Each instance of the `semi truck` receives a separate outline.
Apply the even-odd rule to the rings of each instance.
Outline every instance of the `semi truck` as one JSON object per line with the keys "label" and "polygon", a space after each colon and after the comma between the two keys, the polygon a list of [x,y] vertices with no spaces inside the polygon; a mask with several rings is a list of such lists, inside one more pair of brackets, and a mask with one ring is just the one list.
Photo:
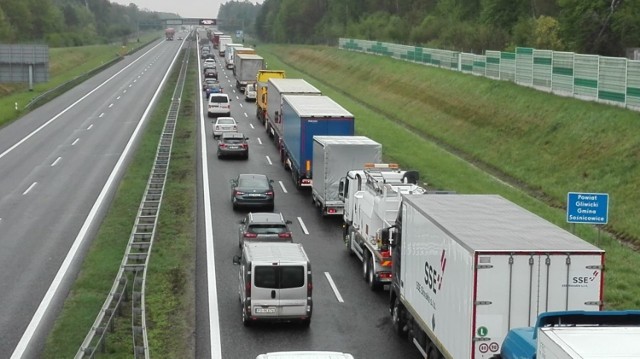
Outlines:
{"label": "semi truck", "polygon": [[258,72],[264,69],[264,58],[255,54],[239,54],[235,57],[234,64],[236,72],[236,88],[241,92],[243,92],[245,87],[249,83],[255,82]]}
{"label": "semi truck", "polygon": [[542,313],[538,318],[534,327],[515,328],[509,331],[502,346],[500,354],[494,359],[571,359],[604,358],[640,358],[640,310],[624,310],[620,311],[565,311]]}
{"label": "semi truck", "polygon": [[211,38],[212,39],[210,39],[213,44],[214,49],[218,49],[219,47],[219,40],[220,36],[224,35],[224,33],[220,31],[213,31]]}
{"label": "semi truck", "polygon": [[283,145],[280,152],[281,160],[286,169],[290,169],[293,180],[297,188],[312,187],[312,166],[313,136],[329,135],[342,136],[354,136],[354,116],[349,112],[330,98],[325,96],[284,95],[282,101]]}
{"label": "semi truck", "polygon": [[268,80],[268,93],[265,123],[266,131],[280,150],[282,148],[283,132],[283,127],[281,111],[283,95],[296,95],[321,96],[321,91],[303,79],[284,79],[272,78]]}
{"label": "semi truck", "polygon": [[264,124],[266,124],[267,99],[268,99],[268,80],[272,78],[277,78],[281,79],[286,78],[286,73],[282,70],[260,70],[257,75],[256,82],[256,116],[258,120]]}
{"label": "semi truck", "polygon": [[382,229],[389,227],[395,222],[403,194],[426,194],[426,190],[418,185],[419,173],[415,171],[408,171],[400,169],[398,165],[393,163],[376,163],[365,163],[346,172],[346,176],[340,179],[339,188],[339,198],[343,203],[343,240],[349,253],[356,256],[362,263],[362,275],[371,290],[378,290],[391,283],[391,266],[393,260],[388,242],[381,241],[380,233]]}
{"label": "semi truck", "polygon": [[236,61],[237,55],[242,54],[256,54],[256,52],[254,48],[249,47],[245,47],[241,45],[242,46],[234,47],[230,61],[230,62],[231,63],[227,62],[227,68],[232,69],[233,69],[233,72],[235,76],[236,74],[236,70],[234,66],[234,62]]}
{"label": "semi truck", "polygon": [[174,40],[175,33],[175,29],[173,28],[166,28],[165,30],[165,34],[166,40],[170,40],[168,41]]}
{"label": "semi truck", "polygon": [[226,45],[226,48],[224,56],[225,66],[226,68],[231,69],[235,67],[233,65],[234,61],[234,51],[236,48],[243,47],[243,45],[242,44],[234,43],[230,43]]}
{"label": "semi truck", "polygon": [[377,163],[382,161],[382,145],[365,136],[313,136],[313,151],[312,172],[314,176],[312,183],[312,201],[318,207],[323,216],[338,215],[344,215],[344,204],[339,195],[339,187],[340,181],[347,171],[357,168],[361,168],[367,163]]}
{"label": "semi truck", "polygon": [[389,242],[393,257],[389,306],[393,328],[400,335],[408,337],[425,358],[452,358],[488,359],[498,355],[509,329],[533,325],[540,313],[553,311],[584,310],[598,311],[602,309],[603,287],[604,251],[498,195],[447,194],[434,196],[416,195],[403,195],[401,207],[394,225],[381,231],[382,242]]}
{"label": "semi truck", "polygon": [[227,44],[228,44],[232,43],[232,39],[231,36],[227,35],[220,35],[218,41],[218,47],[219,55],[224,57],[225,53]]}

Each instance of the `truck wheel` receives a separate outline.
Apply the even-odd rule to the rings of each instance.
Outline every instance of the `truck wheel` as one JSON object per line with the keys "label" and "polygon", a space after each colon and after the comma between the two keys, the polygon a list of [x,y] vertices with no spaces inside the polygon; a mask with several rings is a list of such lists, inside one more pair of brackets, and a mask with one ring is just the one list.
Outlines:
{"label": "truck wheel", "polygon": [[368,262],[369,264],[368,256],[366,255],[363,256],[363,261],[362,274],[364,281],[367,282],[368,278]]}
{"label": "truck wheel", "polygon": [[367,281],[371,290],[374,291],[379,291],[381,287],[381,283],[378,282],[375,277],[375,267],[374,260],[375,259],[371,258],[370,263],[368,267],[368,279]]}
{"label": "truck wheel", "polygon": [[402,338],[406,338],[407,334],[404,330],[405,323],[403,317],[404,319],[404,310],[399,302],[398,298],[395,298],[391,314],[392,318],[392,324],[393,328],[397,335]]}

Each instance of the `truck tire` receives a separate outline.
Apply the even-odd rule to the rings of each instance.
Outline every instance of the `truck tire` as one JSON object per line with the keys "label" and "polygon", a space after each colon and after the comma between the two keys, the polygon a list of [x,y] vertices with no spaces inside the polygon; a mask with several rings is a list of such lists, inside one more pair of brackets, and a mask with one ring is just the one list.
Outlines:
{"label": "truck tire", "polygon": [[406,323],[404,319],[404,309],[398,298],[395,298],[393,306],[391,310],[392,324],[394,330],[399,337],[403,338],[407,338],[407,333],[404,329]]}
{"label": "truck tire", "polygon": [[368,278],[368,267],[369,259],[368,255],[364,254],[363,257],[363,262],[362,272],[363,280],[366,282]]}
{"label": "truck tire", "polygon": [[368,276],[367,280],[369,287],[372,291],[379,291],[382,287],[381,283],[376,280],[375,275],[375,264],[372,262],[374,261],[373,257],[370,257],[370,263],[368,266]]}

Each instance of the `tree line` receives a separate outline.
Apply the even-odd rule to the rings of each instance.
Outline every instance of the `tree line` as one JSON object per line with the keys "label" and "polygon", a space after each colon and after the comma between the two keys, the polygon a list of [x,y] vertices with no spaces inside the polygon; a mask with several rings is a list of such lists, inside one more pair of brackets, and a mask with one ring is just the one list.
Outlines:
{"label": "tree line", "polygon": [[338,37],[343,37],[392,42],[468,52],[482,53],[486,50],[512,50],[517,46],[614,56],[624,56],[626,48],[640,46],[640,1],[634,0],[265,0],[255,20],[255,32],[262,41],[285,43],[323,43],[336,44]]}
{"label": "tree line", "polygon": [[145,11],[141,11],[133,2],[127,6],[109,2],[108,0],[1,0],[0,5],[0,43],[10,44],[15,43],[45,43],[52,47],[80,46],[118,41],[136,35],[138,31],[146,31],[152,29],[162,29],[163,25],[161,18],[177,18],[179,15]]}

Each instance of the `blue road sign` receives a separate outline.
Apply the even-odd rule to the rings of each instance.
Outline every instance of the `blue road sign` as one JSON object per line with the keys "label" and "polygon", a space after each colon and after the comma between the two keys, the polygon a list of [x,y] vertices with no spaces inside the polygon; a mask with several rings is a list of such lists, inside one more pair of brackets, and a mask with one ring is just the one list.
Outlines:
{"label": "blue road sign", "polygon": [[569,192],[567,198],[567,223],[574,223],[597,224],[608,224],[608,209],[609,195],[605,193],[585,193]]}

